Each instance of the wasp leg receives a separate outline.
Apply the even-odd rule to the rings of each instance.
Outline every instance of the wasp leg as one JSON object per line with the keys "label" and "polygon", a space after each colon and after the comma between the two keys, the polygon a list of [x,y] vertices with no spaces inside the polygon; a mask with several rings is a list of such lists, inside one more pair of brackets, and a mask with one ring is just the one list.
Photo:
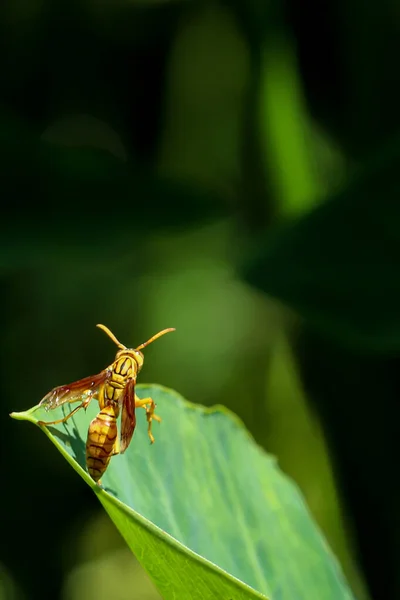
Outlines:
{"label": "wasp leg", "polygon": [[120,440],[118,436],[117,435],[112,453],[112,456],[118,455],[120,452]]}
{"label": "wasp leg", "polygon": [[136,395],[135,397],[135,407],[143,407],[146,411],[146,416],[148,424],[148,435],[151,443],[153,444],[155,440],[152,431],[152,421],[154,420],[161,423],[161,419],[158,415],[154,414],[155,409],[156,405],[152,398],[139,399]]}
{"label": "wasp leg", "polygon": [[38,424],[47,426],[48,425],[53,425],[63,423],[65,422],[73,416],[76,412],[82,408],[86,409],[90,403],[92,399],[92,395],[91,397],[86,398],[81,404],[69,413],[69,414],[62,418],[57,420],[48,422],[42,421],[38,421]]}

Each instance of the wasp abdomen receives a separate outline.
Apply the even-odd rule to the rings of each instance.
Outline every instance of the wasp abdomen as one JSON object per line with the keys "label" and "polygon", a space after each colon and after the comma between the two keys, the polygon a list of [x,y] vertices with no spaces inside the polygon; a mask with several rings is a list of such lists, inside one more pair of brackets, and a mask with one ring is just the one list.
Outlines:
{"label": "wasp abdomen", "polygon": [[96,482],[101,478],[107,467],[113,454],[118,433],[117,428],[117,412],[118,408],[110,404],[102,409],[98,415],[92,420],[89,426],[86,448],[86,458],[87,468],[90,475]]}

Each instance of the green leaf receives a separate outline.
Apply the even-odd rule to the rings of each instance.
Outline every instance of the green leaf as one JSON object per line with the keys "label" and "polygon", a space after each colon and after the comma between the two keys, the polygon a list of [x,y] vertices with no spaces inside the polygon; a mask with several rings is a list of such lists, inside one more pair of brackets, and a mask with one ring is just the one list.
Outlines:
{"label": "green leaf", "polygon": [[[104,490],[95,484],[85,471],[85,443],[88,425],[98,409],[97,403],[93,401],[86,412],[80,411],[65,424],[42,428],[73,467],[92,488],[137,557],[152,578],[164,599],[216,600],[248,600],[258,598],[301,600],[350,600],[352,596],[343,578],[341,571],[309,513],[297,489],[279,470],[274,459],[266,454],[254,441],[237,418],[225,409],[218,407],[209,409],[188,403],[173,391],[157,386],[139,385],[137,391],[140,397],[153,396],[163,423],[154,425],[155,445],[149,445],[144,411],[138,409],[137,428],[130,447],[124,455],[114,457],[102,481]],[[35,407],[27,412],[11,414],[14,418],[31,421],[56,419],[62,408],[48,413]]]}
{"label": "green leaf", "polygon": [[376,352],[397,352],[400,348],[400,288],[398,281],[400,270],[400,182],[398,174],[400,167],[400,142],[398,138],[393,144],[371,159],[356,179],[337,195],[302,218],[285,225],[265,239],[245,268],[245,279],[265,292],[283,301],[306,319],[309,326],[331,338],[359,349]]}

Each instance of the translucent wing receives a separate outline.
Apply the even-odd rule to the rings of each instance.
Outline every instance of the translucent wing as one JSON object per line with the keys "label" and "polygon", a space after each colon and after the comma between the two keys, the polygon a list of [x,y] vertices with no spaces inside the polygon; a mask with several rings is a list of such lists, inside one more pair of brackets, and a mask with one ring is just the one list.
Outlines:
{"label": "translucent wing", "polygon": [[133,435],[136,424],[135,405],[135,380],[131,379],[126,386],[124,391],[122,404],[121,427],[121,437],[120,452],[123,453],[129,445]]}
{"label": "translucent wing", "polygon": [[39,405],[42,406],[47,410],[54,409],[68,402],[70,403],[75,402],[89,396],[94,396],[98,391],[100,385],[107,381],[111,374],[111,369],[106,369],[96,375],[84,378],[70,384],[57,387],[50,391],[41,401]]}

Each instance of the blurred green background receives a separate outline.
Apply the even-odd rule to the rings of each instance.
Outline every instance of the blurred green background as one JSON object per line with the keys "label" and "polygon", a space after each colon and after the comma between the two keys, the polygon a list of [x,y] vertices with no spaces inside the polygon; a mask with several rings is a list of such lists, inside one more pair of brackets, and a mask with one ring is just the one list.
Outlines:
{"label": "blurred green background", "polygon": [[[0,140],[2,377],[1,382],[2,497],[0,551],[0,599],[155,600],[158,593],[136,562],[92,494],[38,430],[10,420],[7,413],[32,407],[52,387],[98,372],[113,360],[115,348],[94,325],[103,322],[127,345],[137,345],[162,328],[176,326],[176,334],[148,348],[140,382],[156,382],[174,388],[190,400],[207,405],[222,403],[238,413],[260,444],[277,457],[282,468],[297,481],[359,600],[399,598],[398,442],[399,402],[397,309],[400,251],[398,105],[398,5],[389,0],[367,7],[358,0],[318,2],[157,0],[127,1],[4,0],[0,8]],[[281,237],[281,229],[308,214],[321,216],[310,235]],[[321,326],[320,313],[329,313],[330,326]],[[254,257],[266,258],[253,269]]]}

